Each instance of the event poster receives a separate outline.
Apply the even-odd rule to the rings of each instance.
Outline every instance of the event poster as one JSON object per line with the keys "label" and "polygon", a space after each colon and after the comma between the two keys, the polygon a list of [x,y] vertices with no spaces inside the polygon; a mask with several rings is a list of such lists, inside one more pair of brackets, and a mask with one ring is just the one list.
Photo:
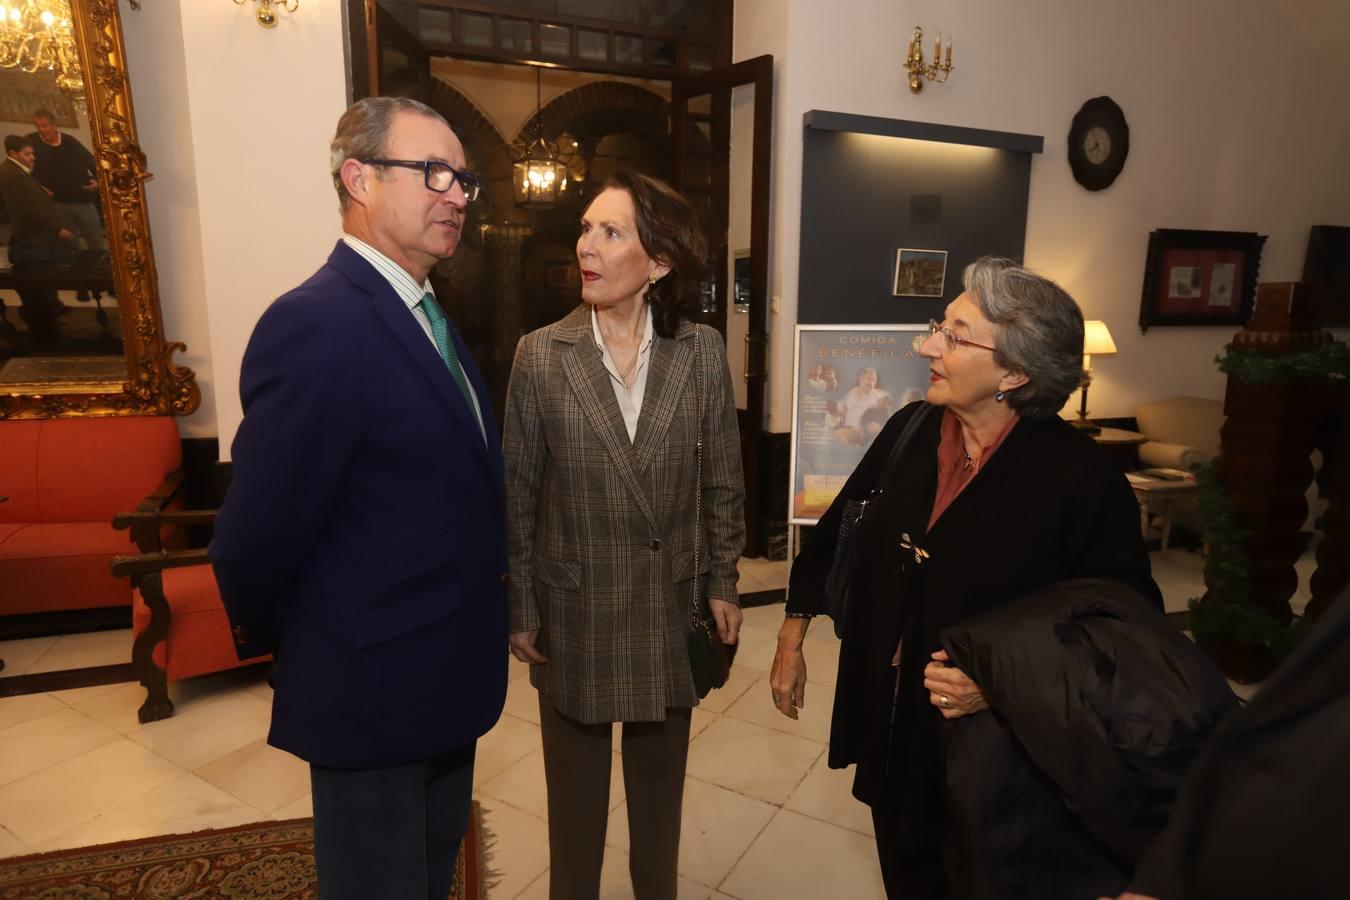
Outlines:
{"label": "event poster", "polygon": [[813,525],[827,509],[890,416],[907,404],[924,398],[929,381],[929,363],[912,348],[914,335],[927,335],[927,325],[800,325],[796,327],[794,413],[792,433],[790,523]]}

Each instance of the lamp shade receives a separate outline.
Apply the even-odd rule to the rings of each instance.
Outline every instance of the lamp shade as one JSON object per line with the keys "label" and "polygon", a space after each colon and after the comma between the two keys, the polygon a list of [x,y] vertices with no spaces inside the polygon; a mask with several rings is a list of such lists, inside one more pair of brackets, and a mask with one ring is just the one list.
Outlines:
{"label": "lamp shade", "polygon": [[1097,320],[1090,320],[1085,322],[1084,355],[1108,355],[1117,353],[1117,348],[1104,321]]}

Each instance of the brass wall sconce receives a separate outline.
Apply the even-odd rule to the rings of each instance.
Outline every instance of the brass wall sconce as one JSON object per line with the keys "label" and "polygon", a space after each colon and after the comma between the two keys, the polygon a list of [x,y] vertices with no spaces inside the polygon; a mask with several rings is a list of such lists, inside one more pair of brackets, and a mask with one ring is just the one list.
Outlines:
{"label": "brass wall sconce", "polygon": [[952,42],[950,34],[945,41],[945,64],[943,60],[943,39],[940,31],[935,43],[932,62],[926,65],[924,61],[922,47],[923,33],[921,28],[916,25],[908,49],[904,68],[909,74],[909,89],[913,94],[922,91],[925,79],[939,83],[945,82],[953,68],[952,61]]}
{"label": "brass wall sconce", "polygon": [[[280,8],[289,13],[294,13],[298,8],[300,0],[254,0],[258,5],[256,16],[257,21],[263,28],[274,28],[278,21],[275,9]],[[247,0],[233,0],[238,5],[243,5]]]}

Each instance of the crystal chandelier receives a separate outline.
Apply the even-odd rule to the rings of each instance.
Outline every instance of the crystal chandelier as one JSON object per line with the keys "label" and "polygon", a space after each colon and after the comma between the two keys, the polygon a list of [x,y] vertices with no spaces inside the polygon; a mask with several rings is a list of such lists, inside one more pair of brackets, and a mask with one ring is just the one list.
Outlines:
{"label": "crystal chandelier", "polygon": [[59,89],[78,103],[83,104],[85,86],[72,24],[69,0],[0,0],[0,68],[17,69],[27,73],[35,73],[43,69],[56,73],[56,82]]}

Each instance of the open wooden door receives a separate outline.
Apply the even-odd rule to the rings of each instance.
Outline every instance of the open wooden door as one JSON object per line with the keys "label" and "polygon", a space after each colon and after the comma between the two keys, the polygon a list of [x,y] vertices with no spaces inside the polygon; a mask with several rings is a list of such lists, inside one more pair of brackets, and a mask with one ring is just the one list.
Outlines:
{"label": "open wooden door", "polygon": [[374,0],[348,0],[349,51],[351,60],[353,101],[372,96],[401,96],[425,101],[430,85],[430,53],[417,37],[391,13]]}
{"label": "open wooden door", "polygon": [[[744,334],[742,347],[727,346],[729,360],[740,360],[745,389],[743,407],[738,396],[738,414],[746,490],[747,555],[760,556],[766,552],[767,536],[762,528],[765,466],[763,442],[767,356],[769,229],[773,94],[773,56],[765,55],[721,68],[677,78],[672,82],[671,133],[674,184],[692,202],[709,243],[709,266],[698,318],[716,328],[723,336]],[[748,197],[749,229],[748,250],[749,270],[746,321],[729,328],[729,317],[739,315],[727,298],[731,281],[729,239],[733,192],[740,203],[746,198],[746,185],[731,181],[733,103],[740,108],[752,102]]]}

